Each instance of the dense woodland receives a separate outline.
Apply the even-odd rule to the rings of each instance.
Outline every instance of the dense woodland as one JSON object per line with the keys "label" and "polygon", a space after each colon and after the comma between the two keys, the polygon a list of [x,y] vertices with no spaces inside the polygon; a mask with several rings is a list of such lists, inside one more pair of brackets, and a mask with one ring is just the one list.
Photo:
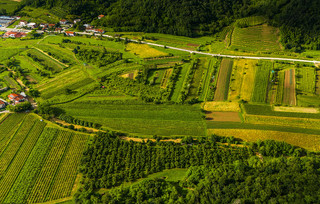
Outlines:
{"label": "dense woodland", "polygon": [[[199,140],[187,139],[188,143],[158,142],[128,142],[120,139],[113,133],[100,133],[92,142],[85,152],[81,162],[80,172],[84,175],[83,186],[75,196],[75,202],[124,203],[223,203],[232,203],[237,201],[244,201],[245,203],[268,202],[280,203],[298,201],[302,203],[311,203],[319,200],[319,175],[320,159],[315,155],[283,142],[268,141],[252,143],[247,146],[229,146],[233,143],[238,143],[232,138],[227,138],[212,136],[207,139],[202,138]],[[161,179],[149,179],[129,187],[116,188],[103,195],[95,191],[100,188],[107,188],[119,186],[124,182],[134,181],[153,173],[172,168],[189,168],[185,178],[179,182],[171,182]],[[227,141],[229,145],[222,144]]]}
{"label": "dense woodland", "polygon": [[[227,0],[220,1],[216,0],[181,0],[177,1],[163,0],[84,0],[80,1],[72,0],[68,1],[60,0],[24,0],[22,5],[28,5],[36,7],[43,7],[49,9],[56,7],[61,7],[69,14],[80,16],[86,22],[92,22],[93,25],[98,25],[112,28],[116,31],[131,31],[154,32],[190,36],[213,34],[219,31],[224,27],[231,24],[237,19],[249,16],[261,15],[268,18],[270,24],[281,28],[282,38],[282,42],[287,49],[294,49],[298,51],[305,48],[314,49],[320,49],[320,14],[317,9],[320,8],[320,1],[310,0],[303,1],[299,0]],[[105,18],[98,20],[97,16],[101,14],[106,14]]]}

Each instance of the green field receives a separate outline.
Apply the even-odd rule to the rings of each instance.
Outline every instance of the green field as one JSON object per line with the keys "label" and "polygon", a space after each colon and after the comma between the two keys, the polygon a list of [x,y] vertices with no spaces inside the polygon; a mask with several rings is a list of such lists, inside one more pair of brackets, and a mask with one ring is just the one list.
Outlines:
{"label": "green field", "polygon": [[27,203],[41,202],[58,199],[70,196],[77,174],[77,170],[81,156],[87,141],[88,136],[74,133],[58,129],[46,127],[47,123],[40,121],[38,117],[31,114],[10,114],[4,120],[0,122],[0,135],[1,139],[0,148],[0,184],[2,187],[0,191],[0,199],[1,203]]}
{"label": "green field", "polygon": [[216,101],[222,101],[227,100],[228,96],[230,80],[233,65],[233,61],[229,59],[223,59],[221,63],[219,74],[218,76],[216,89],[214,99]]}
{"label": "green field", "polygon": [[270,62],[261,62],[259,66],[257,68],[254,86],[254,89],[252,97],[252,101],[255,102],[263,103],[266,102],[268,90],[270,74],[270,70],[272,67],[272,63]]}
{"label": "green field", "polygon": [[190,106],[186,105],[182,106],[176,105],[163,105],[141,104],[137,104],[133,101],[129,102],[113,101],[103,101],[97,102],[93,99],[87,100],[82,99],[71,103],[55,106],[66,110],[67,114],[83,120],[97,123],[103,125],[103,127],[121,131],[123,132],[140,134],[145,135],[177,136],[189,135],[198,136],[205,135],[205,126],[199,106]]}
{"label": "green field", "polygon": [[0,8],[3,9],[4,9],[9,13],[13,12],[16,8],[19,3],[19,2],[11,0],[0,0]]}
{"label": "green field", "polygon": [[230,49],[234,50],[245,51],[268,51],[272,52],[275,51],[279,51],[281,50],[279,42],[278,43],[279,39],[278,29],[276,28],[265,25],[260,25],[251,27],[246,28],[242,28],[236,27],[235,28],[232,35],[232,40]]}

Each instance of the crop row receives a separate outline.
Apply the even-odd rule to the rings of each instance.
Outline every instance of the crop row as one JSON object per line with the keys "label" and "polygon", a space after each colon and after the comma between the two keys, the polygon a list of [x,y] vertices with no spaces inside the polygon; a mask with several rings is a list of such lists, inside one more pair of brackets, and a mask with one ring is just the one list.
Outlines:
{"label": "crop row", "polygon": [[272,63],[270,62],[262,62],[262,65],[257,67],[255,82],[254,86],[254,90],[252,98],[253,103],[254,102],[258,102],[262,103],[266,102],[267,92],[270,74],[270,68],[272,67]]}
{"label": "crop row", "polygon": [[189,93],[192,80],[194,76],[195,71],[198,64],[198,59],[194,61],[191,64],[187,74],[182,88],[180,93],[178,101],[179,103],[183,103],[186,99]]}
{"label": "crop row", "polygon": [[69,148],[54,180],[51,190],[48,195],[46,201],[55,200],[61,198],[70,196],[77,174],[77,168],[80,163],[80,159],[88,138],[87,136],[78,134],[74,135],[72,140],[70,143]]}
{"label": "crop row", "polygon": [[21,125],[16,133],[11,140],[9,144],[2,154],[1,153],[0,162],[0,175],[4,173],[7,168],[10,164],[12,160],[15,156],[19,149],[23,143],[28,134],[34,125],[35,119],[33,116],[30,115],[26,117],[26,118]]}
{"label": "crop row", "polygon": [[[26,203],[27,196],[30,192],[41,169],[47,155],[50,150],[53,141],[58,129],[48,128],[47,127],[41,135],[38,141],[30,155],[17,179],[14,184],[5,200],[5,203]],[[39,131],[40,129],[43,127],[39,127]]]}
{"label": "crop row", "polygon": [[71,136],[72,133],[64,131],[60,131],[56,139],[43,167],[42,168],[38,178],[34,186],[28,199],[28,202],[36,203],[45,201],[46,196],[48,191],[54,178],[55,174],[60,163],[64,156],[66,147],[67,147],[70,140]]}
{"label": "crop row", "polygon": [[0,191],[0,203],[3,203],[3,201],[7,195],[19,174],[24,165],[32,150],[43,130],[46,124],[43,122],[37,121],[27,136],[22,146],[12,162],[11,162],[10,166],[0,183],[1,188]]}

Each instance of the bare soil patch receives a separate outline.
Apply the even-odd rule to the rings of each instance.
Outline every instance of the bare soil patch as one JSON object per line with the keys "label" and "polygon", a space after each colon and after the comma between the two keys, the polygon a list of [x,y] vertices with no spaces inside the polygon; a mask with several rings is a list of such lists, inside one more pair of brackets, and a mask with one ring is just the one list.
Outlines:
{"label": "bare soil patch", "polygon": [[283,103],[288,105],[295,106],[296,104],[296,99],[295,82],[295,70],[293,69],[289,69],[291,70],[286,70],[285,73],[284,90]]}
{"label": "bare soil patch", "polygon": [[241,119],[238,112],[212,112],[208,111],[207,113],[206,111],[206,120],[212,121],[227,122],[241,122]]}
{"label": "bare soil patch", "polygon": [[[125,137],[119,137],[122,139],[128,141],[141,142],[145,141],[146,142],[149,140],[154,142],[157,140],[153,139],[148,139],[150,138],[145,139],[139,138],[127,137],[123,136]],[[168,139],[164,140],[160,140],[163,142],[170,142],[181,143],[181,139]]]}

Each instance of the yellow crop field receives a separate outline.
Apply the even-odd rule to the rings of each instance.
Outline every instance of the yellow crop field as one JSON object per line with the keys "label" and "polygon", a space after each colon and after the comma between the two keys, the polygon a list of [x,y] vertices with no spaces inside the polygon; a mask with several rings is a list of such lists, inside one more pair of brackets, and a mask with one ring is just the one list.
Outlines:
{"label": "yellow crop field", "polygon": [[285,112],[289,112],[306,113],[319,113],[319,109],[318,108],[314,108],[298,107],[289,107],[275,106],[274,109],[274,111]]}
{"label": "yellow crop field", "polygon": [[229,95],[228,98],[230,100],[237,100],[242,99],[246,101],[250,101],[253,90],[253,86],[255,78],[255,74],[256,72],[255,67],[258,62],[257,60],[238,59],[234,61],[233,70],[231,78]]}
{"label": "yellow crop field", "polygon": [[128,43],[126,49],[128,51],[137,55],[142,58],[149,58],[156,57],[167,56],[168,54],[157,50],[153,48],[148,45],[144,44]]}
{"label": "yellow crop field", "polygon": [[236,129],[212,129],[208,130],[209,135],[210,134],[215,134],[221,136],[229,136],[227,137],[234,136],[235,138],[239,138],[247,142],[255,142],[258,140],[271,140],[282,141],[286,142],[295,146],[297,146],[313,151],[319,151],[320,149],[320,136],[318,135],[305,134],[301,133],[282,132],[276,131],[258,130]]}
{"label": "yellow crop field", "polygon": [[246,123],[256,124],[275,125],[293,127],[305,128],[314,129],[320,129],[320,121],[319,119],[301,118],[285,117],[269,116],[248,115],[247,115],[246,114],[245,119]]}
{"label": "yellow crop field", "polygon": [[209,111],[218,111],[235,112],[240,112],[240,107],[238,103],[239,102],[207,102],[203,104],[203,106],[204,110]]}

